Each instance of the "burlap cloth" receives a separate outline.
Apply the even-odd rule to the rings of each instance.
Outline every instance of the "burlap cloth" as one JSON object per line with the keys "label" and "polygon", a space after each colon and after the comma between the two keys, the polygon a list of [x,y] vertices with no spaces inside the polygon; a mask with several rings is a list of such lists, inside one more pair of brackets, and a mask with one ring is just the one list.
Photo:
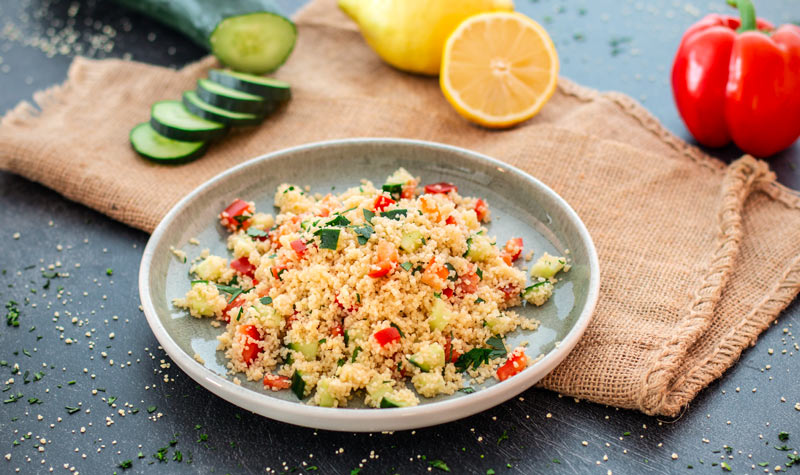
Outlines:
{"label": "burlap cloth", "polygon": [[674,137],[633,99],[618,93],[599,93],[562,79],[556,94],[536,118],[509,131],[486,131],[467,124],[447,104],[435,79],[411,76],[386,67],[366,45],[351,22],[328,0],[318,0],[298,14],[299,39],[294,54],[276,75],[292,83],[294,97],[286,108],[254,130],[240,132],[214,146],[202,160],[174,168],[144,161],[130,150],[127,135],[133,124],[147,120],[152,102],[177,98],[215,63],[211,57],[178,71],[129,61],[75,59],[65,83],[34,96],[41,110],[23,102],[4,117],[0,126],[0,167],[31,179],[134,227],[150,232],[174,203],[206,179],[242,161],[280,148],[327,139],[364,136],[406,137],[443,142],[483,152],[521,168],[545,182],[572,204],[585,222],[598,248],[602,272],[600,299],[593,320],[577,348],[541,383],[545,387],[572,396],[652,414],[676,415],[702,388],[721,375],[794,298],[800,288],[800,198],[777,182],[766,164],[747,156],[727,166]]}

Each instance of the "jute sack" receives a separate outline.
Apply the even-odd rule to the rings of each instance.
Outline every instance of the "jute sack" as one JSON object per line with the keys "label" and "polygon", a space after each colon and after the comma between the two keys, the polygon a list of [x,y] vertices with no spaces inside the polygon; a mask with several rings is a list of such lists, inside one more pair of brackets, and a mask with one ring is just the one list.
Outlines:
{"label": "jute sack", "polygon": [[800,288],[800,198],[777,182],[766,164],[747,156],[727,166],[677,139],[631,98],[617,93],[602,94],[562,79],[556,94],[536,118],[508,131],[487,131],[465,123],[446,103],[435,79],[413,76],[388,68],[369,50],[353,25],[335,7],[333,0],[316,0],[296,17],[300,35],[294,54],[276,76],[292,83],[294,97],[289,105],[256,129],[239,132],[211,148],[203,159],[173,168],[144,161],[131,150],[126,136],[133,125],[148,120],[150,105],[157,100],[176,99],[216,64],[211,57],[177,71],[131,61],[75,59],[64,84],[35,95],[39,109],[24,102],[5,115],[0,126],[0,168],[17,173],[136,228],[151,231],[174,202],[215,174],[249,158],[290,146],[328,139],[364,136],[406,137],[443,142],[473,149],[520,167],[545,182],[572,204],[587,225],[598,248],[602,270],[601,296],[593,320],[580,344],[558,368],[541,382],[544,387],[569,395],[652,414],[676,415],[704,386],[721,375],[794,298]]}

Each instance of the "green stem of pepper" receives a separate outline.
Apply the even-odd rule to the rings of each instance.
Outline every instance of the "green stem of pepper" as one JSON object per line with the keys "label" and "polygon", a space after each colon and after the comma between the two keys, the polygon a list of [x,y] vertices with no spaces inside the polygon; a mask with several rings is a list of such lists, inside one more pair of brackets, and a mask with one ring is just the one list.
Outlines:
{"label": "green stem of pepper", "polygon": [[728,5],[738,8],[741,20],[741,24],[737,31],[738,33],[757,30],[756,14],[754,5],[751,0],[727,0]]}

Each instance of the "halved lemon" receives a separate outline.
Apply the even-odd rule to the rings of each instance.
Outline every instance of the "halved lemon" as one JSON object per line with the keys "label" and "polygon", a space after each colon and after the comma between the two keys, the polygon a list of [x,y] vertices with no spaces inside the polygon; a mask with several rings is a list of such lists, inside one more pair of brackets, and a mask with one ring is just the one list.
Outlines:
{"label": "halved lemon", "polygon": [[558,56],[551,38],[543,27],[525,15],[515,12],[491,12],[476,15],[464,20],[452,33],[445,44],[440,75],[440,86],[446,98],[460,115],[473,122],[491,128],[502,128],[511,126],[529,119],[539,112],[555,91],[559,68]]}

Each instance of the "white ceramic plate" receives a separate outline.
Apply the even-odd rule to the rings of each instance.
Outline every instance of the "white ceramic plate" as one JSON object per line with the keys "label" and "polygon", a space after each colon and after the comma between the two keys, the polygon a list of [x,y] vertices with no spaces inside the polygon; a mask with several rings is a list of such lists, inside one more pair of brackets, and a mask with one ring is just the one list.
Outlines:
{"label": "white ceramic plate", "polygon": [[[273,419],[304,426],[341,431],[379,431],[418,428],[462,418],[500,404],[532,386],[560,363],[571,351],[589,323],[599,292],[599,267],[594,245],[582,221],[565,201],[540,181],[509,165],[477,153],[443,144],[399,139],[350,139],[311,144],[272,153],[243,163],[211,179],[180,201],[164,218],[150,238],[143,255],[139,279],[140,295],[146,319],[160,344],[179,367],[206,389],[238,406]],[[525,352],[531,357],[545,355],[524,371],[502,383],[492,380],[476,387],[475,393],[422,398],[419,407],[380,409],[365,408],[356,400],[349,408],[322,408],[301,403],[290,391],[265,391],[260,382],[232,383],[232,376],[225,374],[225,357],[216,350],[216,337],[223,329],[210,327],[208,319],[198,320],[171,305],[172,298],[183,296],[190,286],[189,264],[180,262],[170,251],[170,246],[186,251],[190,261],[206,246],[215,254],[226,255],[225,240],[227,233],[218,225],[217,214],[236,197],[255,202],[258,210],[269,212],[276,185],[287,182],[311,186],[313,192],[326,192],[335,187],[342,191],[365,177],[378,184],[401,165],[425,183],[448,181],[457,184],[461,195],[483,197],[493,211],[489,232],[499,243],[517,235],[524,238],[525,252],[533,248],[539,256],[545,251],[559,255],[569,248],[573,269],[561,276],[550,301],[542,307],[527,306],[515,308],[522,315],[538,319],[542,324],[536,332],[519,330],[505,337],[509,348],[524,340],[530,342]],[[200,247],[188,243],[194,236],[202,242]],[[194,358],[195,353],[203,358],[203,365]]]}

